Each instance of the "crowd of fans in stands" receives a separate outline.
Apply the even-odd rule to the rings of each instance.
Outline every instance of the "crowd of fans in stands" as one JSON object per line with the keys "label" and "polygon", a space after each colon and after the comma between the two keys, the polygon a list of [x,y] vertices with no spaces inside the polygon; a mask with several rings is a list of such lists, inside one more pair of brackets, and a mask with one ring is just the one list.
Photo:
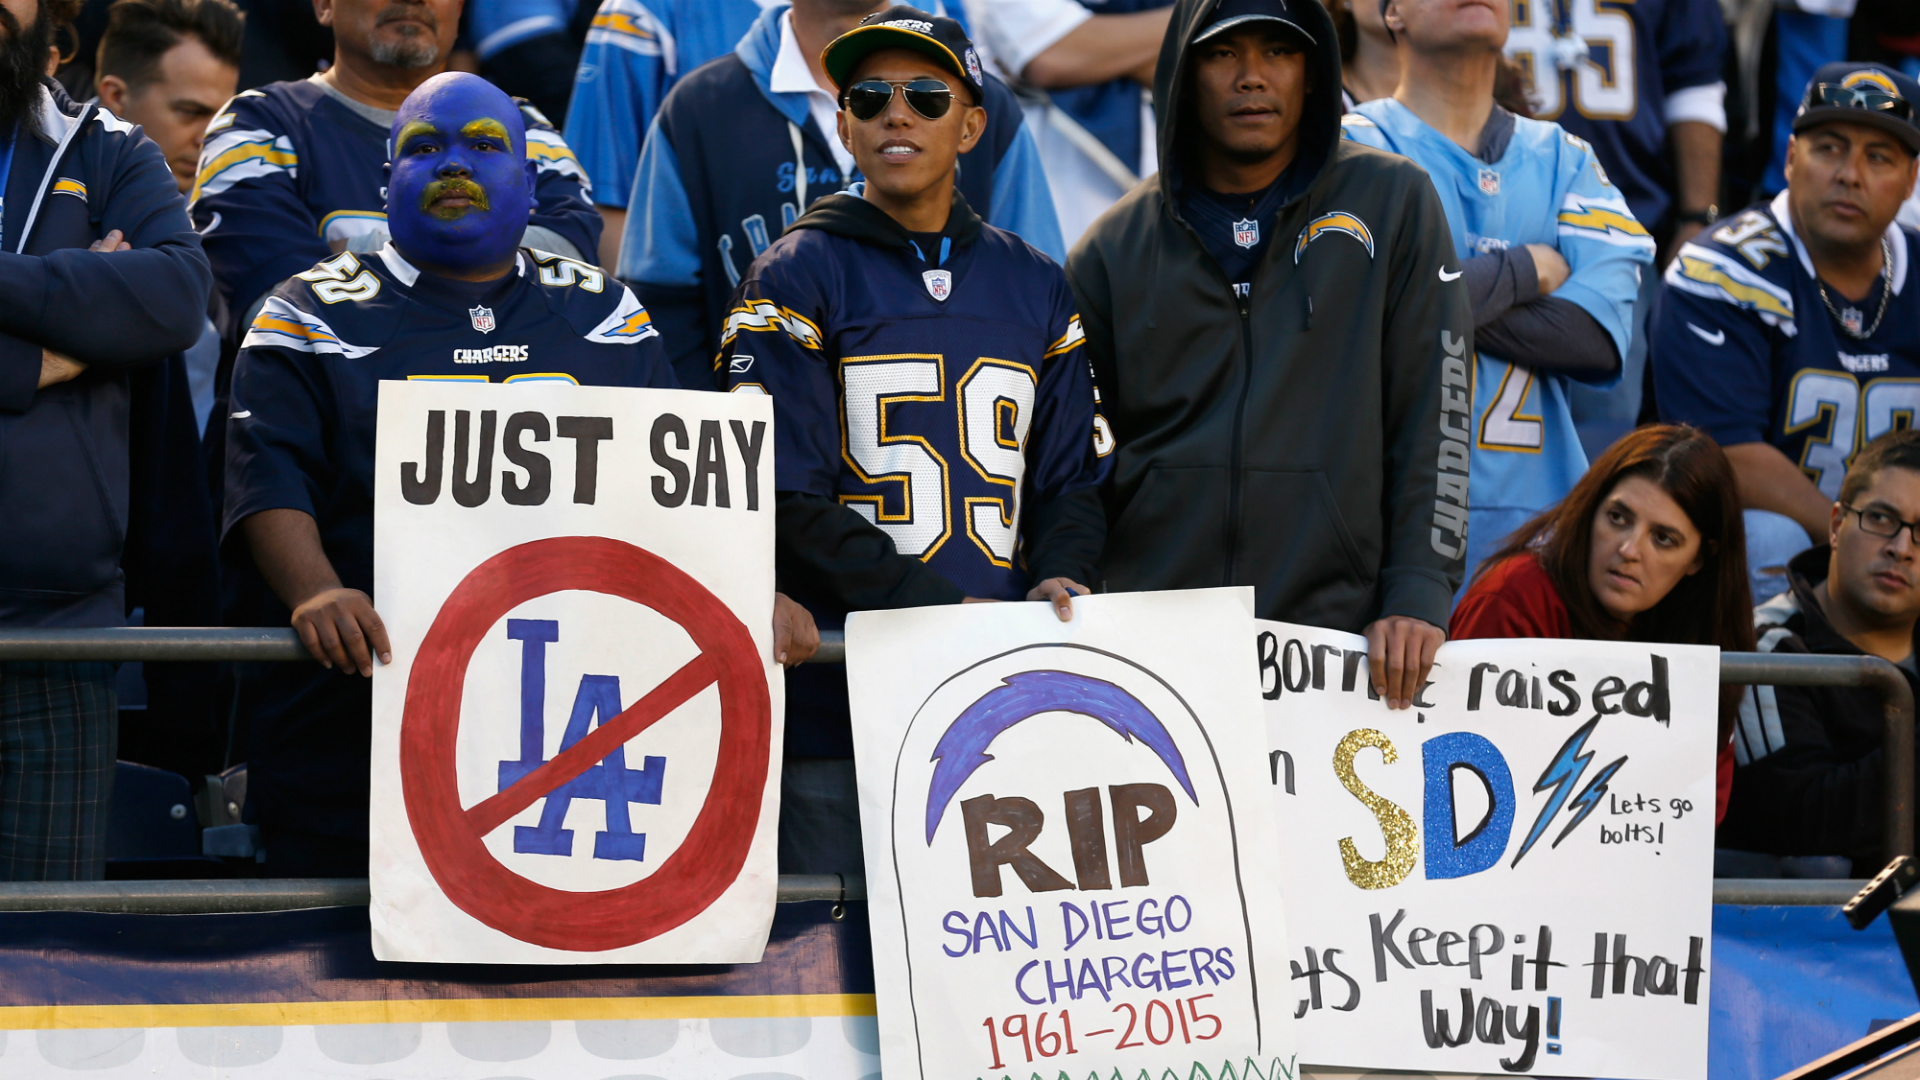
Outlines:
{"label": "crowd of fans in stands", "polygon": [[[369,673],[374,662],[371,543],[334,420],[316,419],[300,511],[258,495],[267,454],[243,428],[234,374],[275,300],[291,276],[337,273],[342,290],[395,239],[385,211],[393,132],[416,87],[444,70],[474,72],[518,98],[532,204],[523,246],[605,271],[644,304],[680,387],[771,387],[740,376],[733,312],[792,288],[761,257],[828,244],[795,232],[894,232],[933,266],[918,241],[999,229],[1061,268],[1059,355],[1085,341],[1101,413],[1084,492],[1060,486],[1020,526],[1047,600],[1080,591],[1254,584],[1262,616],[1367,632],[1388,703],[1404,703],[1445,636],[1623,638],[1887,658],[1920,687],[1920,434],[1920,250],[1920,7],[1909,0],[1646,0],[1619,7],[1541,0],[1466,17],[1456,0],[927,0],[914,24],[966,51],[955,72],[983,119],[955,148],[953,221],[923,230],[881,191],[892,225],[834,203],[866,175],[844,108],[860,57],[831,68],[827,48],[889,8],[888,0],[116,0],[0,0],[0,502],[13,552],[0,558],[0,626],[296,626],[329,665],[0,663],[0,879],[99,878],[115,757],[199,778],[246,762],[267,874],[364,874]],[[1763,688],[1728,697],[1722,721],[1720,869],[1731,875],[1870,876],[1881,864],[1879,710],[1864,690]],[[853,828],[843,673],[791,670],[783,869],[858,872],[858,841],[805,845],[785,835]],[[881,546],[860,586],[873,605],[959,601],[969,586],[871,568],[933,559],[819,493],[806,528]],[[1258,266],[1300,263],[1321,229],[1365,241],[1333,268],[1276,289]],[[1285,145],[1248,142],[1234,112],[1248,95],[1287,115]],[[799,580],[791,559],[781,585],[826,625],[862,604]],[[1343,224],[1329,193],[1366,190],[1380,205]],[[1320,216],[1278,238],[1277,216],[1302,199]],[[1406,253],[1418,286],[1388,282],[1389,259]],[[1077,553],[1038,567],[1044,539]],[[782,528],[800,529],[801,502],[781,502]],[[1195,515],[1229,521],[1217,544]]]}

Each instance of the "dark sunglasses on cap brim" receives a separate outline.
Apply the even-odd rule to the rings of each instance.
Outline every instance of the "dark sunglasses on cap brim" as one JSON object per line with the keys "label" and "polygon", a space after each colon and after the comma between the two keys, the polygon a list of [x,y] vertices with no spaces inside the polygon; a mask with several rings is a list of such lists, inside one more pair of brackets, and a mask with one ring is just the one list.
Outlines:
{"label": "dark sunglasses on cap brim", "polygon": [[886,110],[897,87],[901,90],[909,107],[926,119],[938,120],[949,112],[954,99],[953,91],[945,82],[931,78],[921,78],[899,83],[877,80],[865,80],[848,87],[844,95],[844,107],[859,121],[871,121]]}
{"label": "dark sunglasses on cap brim", "polygon": [[1883,90],[1857,86],[1852,87],[1821,83],[1812,87],[1809,96],[1810,106],[1858,109],[1879,113],[1909,122],[1913,121],[1913,104],[1903,98]]}

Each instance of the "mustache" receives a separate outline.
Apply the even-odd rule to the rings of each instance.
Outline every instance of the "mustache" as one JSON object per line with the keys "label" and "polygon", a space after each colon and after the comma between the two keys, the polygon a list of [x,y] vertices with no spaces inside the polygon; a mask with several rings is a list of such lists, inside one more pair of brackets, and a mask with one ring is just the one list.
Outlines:
{"label": "mustache", "polygon": [[421,22],[433,30],[438,31],[438,20],[431,8],[424,4],[412,3],[395,3],[383,8],[376,17],[375,27],[400,20],[413,19]]}
{"label": "mustache", "polygon": [[422,191],[420,202],[422,210],[433,216],[446,220],[452,220],[464,215],[468,210],[461,208],[440,208],[433,205],[440,199],[449,195],[463,196],[472,203],[471,210],[490,211],[490,205],[485,188],[464,176],[431,181]]}

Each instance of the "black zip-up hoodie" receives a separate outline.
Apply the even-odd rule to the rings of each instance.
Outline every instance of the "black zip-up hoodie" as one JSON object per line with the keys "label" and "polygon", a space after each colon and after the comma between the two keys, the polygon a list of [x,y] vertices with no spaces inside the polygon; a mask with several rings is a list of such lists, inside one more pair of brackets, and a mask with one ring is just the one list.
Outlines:
{"label": "black zip-up hoodie", "polygon": [[1190,42],[1218,0],[1178,0],[1154,80],[1162,170],[1121,199],[1085,233],[1067,262],[1104,408],[1118,444],[1107,499],[1109,534],[1102,570],[1111,591],[1253,584],[1259,616],[1352,631],[1383,615],[1410,615],[1444,628],[1463,569],[1472,319],[1444,212],[1424,171],[1406,159],[1340,140],[1339,50],[1331,20],[1318,3],[1294,1],[1289,7],[1314,38],[1298,161],[1319,171],[1261,225],[1273,238],[1241,299],[1177,208],[1178,171],[1191,159],[1187,93]]}

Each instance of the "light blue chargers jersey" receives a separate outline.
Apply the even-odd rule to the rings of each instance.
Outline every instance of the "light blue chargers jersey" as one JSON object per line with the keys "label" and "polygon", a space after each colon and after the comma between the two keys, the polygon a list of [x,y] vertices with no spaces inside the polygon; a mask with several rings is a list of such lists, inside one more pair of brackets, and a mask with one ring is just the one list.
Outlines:
{"label": "light blue chargers jersey", "polygon": [[[1578,304],[1608,331],[1620,356],[1627,355],[1641,272],[1653,262],[1655,244],[1611,182],[1587,143],[1553,123],[1516,118],[1516,129],[1498,162],[1484,163],[1390,98],[1369,102],[1343,117],[1344,134],[1355,141],[1406,156],[1426,169],[1443,203],[1460,260],[1534,242],[1555,247],[1570,266],[1570,278],[1551,295]],[[1467,576],[1527,518],[1563,498],[1589,467],[1569,411],[1566,375],[1535,370],[1480,352],[1474,369]],[[1589,385],[1605,387],[1619,381],[1617,372]]]}
{"label": "light blue chargers jersey", "polygon": [[753,0],[604,0],[598,7],[584,44],[567,119],[568,138],[582,140],[573,149],[593,182],[596,204],[625,209],[630,198],[643,138],[664,97],[678,79],[696,67],[729,53],[759,17],[763,5]]}

